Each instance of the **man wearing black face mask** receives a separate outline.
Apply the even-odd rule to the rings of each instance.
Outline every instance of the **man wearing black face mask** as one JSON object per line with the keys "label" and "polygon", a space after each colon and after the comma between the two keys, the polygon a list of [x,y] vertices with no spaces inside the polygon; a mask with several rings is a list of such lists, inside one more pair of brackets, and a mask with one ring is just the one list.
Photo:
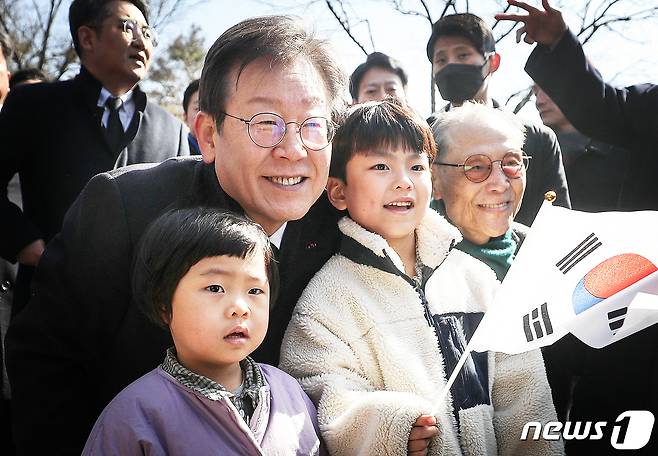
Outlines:
{"label": "man wearing black face mask", "polygon": [[[432,64],[434,79],[442,98],[451,102],[443,108],[444,111],[460,106],[467,100],[474,100],[498,108],[499,104],[488,94],[490,77],[499,68],[501,57],[495,50],[495,41],[490,27],[479,17],[469,13],[446,15],[433,25],[432,34],[427,45],[427,54]],[[543,201],[545,191],[554,190],[557,195],[556,205],[570,208],[570,203],[565,175],[561,159],[560,150],[555,135],[547,128],[523,120],[526,129],[525,154],[532,157],[527,173],[527,183],[521,207],[514,220],[528,225],[532,223]],[[432,124],[434,115],[427,120]]]}

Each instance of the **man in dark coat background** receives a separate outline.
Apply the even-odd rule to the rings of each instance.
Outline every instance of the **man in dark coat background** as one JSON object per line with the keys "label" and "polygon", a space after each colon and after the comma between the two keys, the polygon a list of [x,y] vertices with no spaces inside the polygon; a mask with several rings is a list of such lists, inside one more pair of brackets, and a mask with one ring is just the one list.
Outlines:
{"label": "man in dark coat background", "polygon": [[195,131],[203,156],[167,160],[159,165],[136,165],[93,177],[67,213],[61,232],[49,244],[35,274],[33,298],[11,326],[7,338],[7,363],[13,395],[14,439],[20,454],[79,454],[93,424],[105,405],[124,387],[161,363],[172,341],[168,332],[149,323],[131,300],[130,273],[133,251],[147,225],[169,208],[200,205],[242,212],[262,226],[278,250],[282,290],[271,312],[267,338],[253,356],[258,361],[277,365],[281,340],[299,295],[313,275],[338,248],[337,214],[324,195],[329,168],[333,123],[329,120],[339,110],[346,84],[340,67],[323,42],[314,38],[292,19],[281,15],[245,20],[223,33],[207,53],[200,84],[200,110],[195,119]]}
{"label": "man in dark coat background", "polygon": [[594,212],[624,210],[625,206],[620,201],[624,182],[628,177],[629,154],[627,150],[587,137],[581,133],[572,125],[559,108],[541,88],[535,84],[533,90],[535,97],[535,104],[543,123],[554,131],[560,145],[563,163],[569,187],[569,191],[572,208],[581,211]]}
{"label": "man in dark coat background", "polygon": [[[496,14],[498,20],[523,21],[523,25],[517,32],[517,42],[525,33],[524,41],[530,44],[537,43],[526,64],[526,71],[557,105],[571,123],[582,133],[595,139],[629,149],[629,168],[620,199],[626,210],[641,209],[658,209],[658,180],[655,176],[658,169],[658,85],[645,84],[622,88],[616,88],[604,82],[600,74],[587,59],[577,38],[567,27],[559,10],[552,8],[547,0],[542,1],[544,10],[513,0],[508,0],[509,4],[523,8],[528,14]],[[630,410],[647,410],[658,416],[658,325],[654,325],[599,350],[588,347],[576,340],[547,355],[547,362],[560,367],[562,375],[574,384],[569,421],[605,421],[613,424],[621,413]],[[614,454],[609,441],[612,425],[609,425],[602,440],[569,440],[566,446],[568,454]],[[635,450],[633,454],[655,455],[658,451],[658,432],[654,426],[650,441],[643,448]]]}
{"label": "man in dark coat background", "polygon": [[[132,163],[159,162],[171,157],[189,154],[186,129],[180,121],[148,100],[137,84],[146,75],[152,56],[155,38],[147,23],[147,10],[142,0],[117,1],[99,0],[75,0],[70,7],[69,20],[73,42],[82,64],[80,72],[73,80],[17,87],[10,93],[0,114],[0,220],[0,257],[20,264],[15,291],[13,314],[17,314],[27,302],[32,274],[46,243],[60,230],[65,212],[91,177],[98,173]],[[7,184],[17,172],[20,177],[23,201],[22,210],[7,198]],[[107,99],[115,99],[119,107],[110,108]]]}

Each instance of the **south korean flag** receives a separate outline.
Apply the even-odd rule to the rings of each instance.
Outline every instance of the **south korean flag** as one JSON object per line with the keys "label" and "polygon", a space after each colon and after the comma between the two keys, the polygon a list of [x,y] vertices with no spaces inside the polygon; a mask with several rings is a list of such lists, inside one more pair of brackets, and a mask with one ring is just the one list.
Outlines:
{"label": "south korean flag", "polygon": [[658,244],[655,240],[655,228],[658,224],[658,211],[631,212],[585,213],[552,206],[545,202],[500,289],[493,304],[484,317],[470,344],[474,351],[494,350],[509,353],[518,353],[551,344],[569,332],[590,346],[600,348],[658,322]]}

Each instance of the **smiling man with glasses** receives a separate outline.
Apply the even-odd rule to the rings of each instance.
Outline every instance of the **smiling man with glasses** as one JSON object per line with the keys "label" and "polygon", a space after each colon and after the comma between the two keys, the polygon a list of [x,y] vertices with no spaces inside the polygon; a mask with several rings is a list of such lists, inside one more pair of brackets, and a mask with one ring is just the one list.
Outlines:
{"label": "smiling man with glasses", "polygon": [[[225,31],[208,51],[200,80],[199,107],[193,126],[203,157],[172,159],[158,165],[133,167],[94,176],[72,206],[58,236],[48,245],[34,282],[34,296],[8,333],[8,353],[16,409],[19,413],[20,447],[28,454],[79,454],[97,416],[120,390],[162,362],[163,352],[173,344],[169,333],[149,322],[133,303],[129,272],[135,247],[149,223],[173,207],[205,206],[242,213],[263,227],[277,251],[282,286],[272,309],[266,339],[252,356],[257,361],[277,365],[282,337],[298,298],[311,277],[339,247],[338,214],[324,195],[329,169],[333,123],[344,106],[345,78],[327,44],[315,38],[296,21],[283,15],[247,19]],[[129,43],[118,15],[107,18],[108,40],[115,44]],[[144,44],[142,28],[134,48]],[[39,428],[39,440],[27,437]],[[137,64],[126,69],[140,70]]]}

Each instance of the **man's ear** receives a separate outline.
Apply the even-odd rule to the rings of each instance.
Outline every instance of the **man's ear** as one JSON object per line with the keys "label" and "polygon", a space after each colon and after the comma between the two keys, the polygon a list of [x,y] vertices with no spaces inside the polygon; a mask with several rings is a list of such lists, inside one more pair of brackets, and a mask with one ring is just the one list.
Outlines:
{"label": "man's ear", "polygon": [[327,183],[327,194],[331,204],[339,210],[343,210],[347,209],[347,205],[345,196],[344,191],[346,184],[342,179],[335,177],[329,177]]}
{"label": "man's ear", "polygon": [[95,46],[95,41],[97,37],[95,30],[88,26],[83,25],[78,28],[77,32],[78,40],[81,50],[85,52],[92,52]]}
{"label": "man's ear", "polygon": [[490,71],[489,69],[490,75],[499,69],[501,57],[497,52],[495,52],[489,57],[490,61]]}
{"label": "man's ear", "polygon": [[434,164],[431,167],[432,189],[432,194],[434,199],[437,200],[442,199],[439,183],[439,166]]}
{"label": "man's ear", "polygon": [[195,117],[194,126],[194,132],[200,148],[202,152],[203,161],[208,164],[212,163],[216,160],[217,138],[215,134],[217,131],[217,126],[214,117],[207,113],[200,110]]}

